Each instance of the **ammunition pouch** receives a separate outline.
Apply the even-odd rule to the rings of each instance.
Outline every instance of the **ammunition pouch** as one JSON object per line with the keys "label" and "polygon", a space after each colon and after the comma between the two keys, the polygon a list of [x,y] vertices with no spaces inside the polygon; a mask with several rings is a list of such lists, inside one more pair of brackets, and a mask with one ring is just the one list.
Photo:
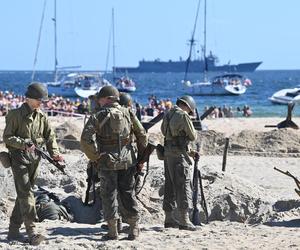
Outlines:
{"label": "ammunition pouch", "polygon": [[164,158],[164,146],[163,146],[160,144],[159,143],[156,147],[156,151],[158,159],[160,160],[164,160],[165,156]]}
{"label": "ammunition pouch", "polygon": [[5,168],[10,168],[11,166],[11,161],[10,154],[7,152],[4,151],[0,152],[0,159],[1,165]]}
{"label": "ammunition pouch", "polygon": [[132,166],[133,162],[132,157],[132,150],[133,150],[131,145],[127,145],[127,146],[122,147],[121,151],[120,151],[116,148],[103,151],[99,154],[102,154],[97,163],[97,167],[100,169],[105,170],[122,170],[127,169]]}
{"label": "ammunition pouch", "polygon": [[169,147],[176,148],[182,150],[184,149],[185,151],[187,148],[189,143],[189,139],[188,141],[187,137],[183,136],[175,136],[173,137],[165,140],[165,145]]}

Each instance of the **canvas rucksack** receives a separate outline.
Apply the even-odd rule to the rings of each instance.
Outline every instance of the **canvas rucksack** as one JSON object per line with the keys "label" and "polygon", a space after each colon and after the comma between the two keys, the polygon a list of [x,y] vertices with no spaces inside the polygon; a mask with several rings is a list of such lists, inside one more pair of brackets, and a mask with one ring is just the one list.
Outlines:
{"label": "canvas rucksack", "polygon": [[130,115],[128,109],[118,106],[105,109],[100,111],[97,116],[99,123],[97,126],[97,141],[101,156],[98,163],[98,167],[104,169],[113,170],[126,169],[132,165],[132,161],[131,152],[132,148],[130,139],[131,137],[131,122]]}

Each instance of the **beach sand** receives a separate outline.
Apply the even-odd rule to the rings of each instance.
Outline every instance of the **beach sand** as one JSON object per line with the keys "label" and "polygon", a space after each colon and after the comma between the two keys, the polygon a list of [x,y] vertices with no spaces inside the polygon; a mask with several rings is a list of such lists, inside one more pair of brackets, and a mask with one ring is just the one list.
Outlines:
{"label": "beach sand", "polygon": [[[200,166],[209,213],[210,223],[202,225],[194,232],[163,228],[162,194],[163,178],[163,162],[158,160],[155,153],[151,156],[149,173],[145,186],[139,197],[139,205],[142,213],[141,226],[141,237],[137,240],[132,242],[125,239],[126,233],[121,233],[119,241],[102,241],[101,237],[107,232],[100,228],[100,224],[74,223],[63,221],[44,221],[37,224],[39,229],[47,235],[46,241],[37,247],[32,247],[23,242],[7,242],[6,237],[9,217],[15,197],[14,185],[10,169],[0,168],[0,249],[106,249],[300,249],[300,199],[294,191],[296,185],[292,179],[274,170],[275,166],[289,171],[300,178],[299,158],[300,148],[300,136],[298,131],[290,129],[279,130],[263,127],[267,124],[277,124],[284,118],[225,118],[221,119],[206,120],[202,123],[208,127],[209,131],[199,133],[199,141],[202,146],[202,154],[200,160]],[[86,167],[87,159],[80,151],[78,142],[83,124],[83,119],[79,118],[56,117],[51,119],[52,125],[57,128],[57,134],[62,146],[67,165],[66,176],[56,170],[48,163],[43,160],[41,163],[40,174],[36,183],[55,192],[63,199],[69,199],[82,222],[92,220],[95,209],[83,207],[80,201],[84,198],[86,185]],[[222,164],[222,156],[225,137],[230,137],[230,144],[225,172],[221,172]],[[159,123],[149,130],[150,138],[155,141],[160,141]],[[2,134],[5,124],[4,118],[0,117],[0,133]],[[292,119],[300,126],[300,118]],[[0,146],[4,150],[3,142]]]}

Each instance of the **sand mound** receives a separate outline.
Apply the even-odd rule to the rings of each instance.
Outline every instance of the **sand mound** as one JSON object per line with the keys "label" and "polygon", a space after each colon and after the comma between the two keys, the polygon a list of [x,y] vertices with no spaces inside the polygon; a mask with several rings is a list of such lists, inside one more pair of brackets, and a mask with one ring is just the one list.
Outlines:
{"label": "sand mound", "polygon": [[80,137],[82,132],[82,128],[76,125],[78,124],[74,123],[70,122],[72,121],[67,121],[57,127],[56,128],[55,130],[57,138],[57,141],[66,149],[74,150],[75,149],[80,149]]}
{"label": "sand mound", "polygon": [[[281,129],[279,130],[274,130],[266,132],[261,132],[246,130],[242,131],[237,134],[233,134],[230,138],[229,154],[248,155],[271,156],[279,156],[300,157],[300,134],[296,130],[288,129]],[[213,131],[198,131],[198,139],[202,146],[202,153],[205,155],[219,155],[223,153],[225,142],[225,134]]]}

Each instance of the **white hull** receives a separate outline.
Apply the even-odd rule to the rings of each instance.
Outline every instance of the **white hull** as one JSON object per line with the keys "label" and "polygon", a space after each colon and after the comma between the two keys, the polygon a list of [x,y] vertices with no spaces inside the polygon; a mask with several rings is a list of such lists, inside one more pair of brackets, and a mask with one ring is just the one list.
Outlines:
{"label": "white hull", "polygon": [[91,89],[85,89],[78,87],[76,87],[75,90],[74,90],[77,95],[83,98],[87,98],[92,95],[95,95],[101,88],[102,87]]}
{"label": "white hull", "polygon": [[117,89],[121,92],[135,92],[136,91],[136,87],[135,86],[132,86],[128,87],[117,87]]}
{"label": "white hull", "polygon": [[191,83],[185,84],[185,90],[187,94],[192,95],[240,95],[245,93],[247,89],[244,85],[241,84],[233,86],[234,85],[226,85],[226,86],[218,84],[213,84],[209,82],[199,82],[195,83]]}
{"label": "white hull", "polygon": [[49,96],[53,94],[57,96],[69,97],[73,97],[77,96],[77,95],[74,89],[74,85],[73,87],[69,87],[61,86],[61,84],[59,84],[55,85],[51,83],[52,84],[47,84]]}
{"label": "white hull", "polygon": [[283,89],[274,93],[270,98],[268,98],[270,101],[276,104],[288,104],[292,102],[299,103],[300,101],[300,88],[294,88],[290,89]]}

